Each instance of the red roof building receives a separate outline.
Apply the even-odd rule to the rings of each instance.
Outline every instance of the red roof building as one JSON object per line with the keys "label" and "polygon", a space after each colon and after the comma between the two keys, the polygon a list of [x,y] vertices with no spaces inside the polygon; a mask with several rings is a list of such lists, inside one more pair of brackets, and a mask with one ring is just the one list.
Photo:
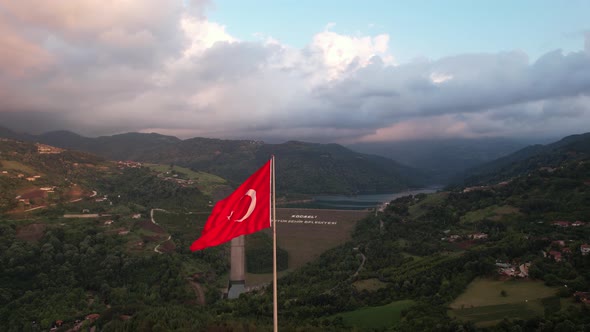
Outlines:
{"label": "red roof building", "polygon": [[562,260],[562,253],[557,251],[550,251],[549,254],[556,262],[561,262]]}
{"label": "red roof building", "polygon": [[570,227],[571,225],[571,223],[566,221],[555,221],[551,223],[553,224],[551,225],[553,225],[561,227]]}

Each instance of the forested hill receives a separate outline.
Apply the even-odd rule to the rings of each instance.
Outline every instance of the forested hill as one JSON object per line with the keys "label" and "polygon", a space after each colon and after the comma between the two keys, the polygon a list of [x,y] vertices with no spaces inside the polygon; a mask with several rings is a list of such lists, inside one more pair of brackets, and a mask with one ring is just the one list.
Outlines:
{"label": "forested hill", "polygon": [[[245,140],[227,140],[203,138],[195,138],[183,140],[174,137],[157,134],[130,133],[118,135],[90,138],[66,131],[58,131],[36,136],[20,136],[21,139],[34,140],[51,145],[93,153],[112,160],[130,160],[163,164],[173,164],[218,175],[236,184],[242,181],[259,167],[274,154],[277,160],[277,190],[286,193],[326,193],[343,194],[366,193],[382,193],[427,185],[431,181],[426,174],[383,157],[358,153],[336,144],[320,144],[290,141],[282,144],[268,144],[259,141]],[[0,133],[7,135],[5,130]]]}
{"label": "forested hill", "polygon": [[352,149],[364,153],[376,154],[396,160],[406,165],[424,170],[438,183],[445,184],[450,182],[453,178],[469,169],[508,155],[525,147],[532,142],[508,138],[438,138],[434,139],[410,140],[388,142],[358,142],[346,146]]}
{"label": "forested hill", "polygon": [[556,142],[545,145],[532,145],[518,151],[507,156],[468,170],[464,175],[455,179],[454,184],[470,186],[477,185],[494,183],[510,179],[527,173],[533,170],[545,167],[550,170],[565,161],[572,160],[584,160],[590,158],[590,133],[575,135],[568,136]]}

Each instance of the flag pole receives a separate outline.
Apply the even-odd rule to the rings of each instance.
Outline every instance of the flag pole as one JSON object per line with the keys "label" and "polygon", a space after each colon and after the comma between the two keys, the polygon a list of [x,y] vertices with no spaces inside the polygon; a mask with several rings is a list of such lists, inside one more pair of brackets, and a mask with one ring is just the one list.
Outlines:
{"label": "flag pole", "polygon": [[271,203],[273,230],[273,320],[274,332],[278,332],[278,311],[277,288],[277,260],[276,237],[276,225],[275,192],[276,188],[275,183],[275,157],[273,154],[271,163],[272,165],[272,205]]}

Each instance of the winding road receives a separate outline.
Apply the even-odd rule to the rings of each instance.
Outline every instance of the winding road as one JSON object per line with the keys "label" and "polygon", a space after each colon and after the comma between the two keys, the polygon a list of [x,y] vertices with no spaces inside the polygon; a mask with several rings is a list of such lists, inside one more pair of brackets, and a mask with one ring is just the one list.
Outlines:
{"label": "winding road", "polygon": [[[166,210],[157,208],[152,208],[150,211],[150,216],[151,222],[155,224],[156,225],[160,225],[155,221],[154,216],[154,211],[158,211],[167,212]],[[170,234],[169,237],[165,240],[161,242],[154,248],[154,252],[161,254],[163,253],[160,250],[159,252],[159,247],[165,242],[172,239]]]}

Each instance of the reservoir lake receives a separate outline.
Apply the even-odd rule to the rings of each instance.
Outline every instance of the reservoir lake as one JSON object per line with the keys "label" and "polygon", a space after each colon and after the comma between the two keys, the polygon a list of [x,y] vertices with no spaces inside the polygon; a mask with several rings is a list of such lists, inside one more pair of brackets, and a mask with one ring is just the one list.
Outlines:
{"label": "reservoir lake", "polygon": [[384,204],[403,196],[414,195],[422,193],[433,193],[440,189],[439,187],[433,187],[431,188],[426,188],[403,191],[395,193],[383,194],[351,195],[321,195],[315,196],[308,202],[284,205],[284,207],[297,208],[332,209],[337,209],[358,210],[376,208]]}

